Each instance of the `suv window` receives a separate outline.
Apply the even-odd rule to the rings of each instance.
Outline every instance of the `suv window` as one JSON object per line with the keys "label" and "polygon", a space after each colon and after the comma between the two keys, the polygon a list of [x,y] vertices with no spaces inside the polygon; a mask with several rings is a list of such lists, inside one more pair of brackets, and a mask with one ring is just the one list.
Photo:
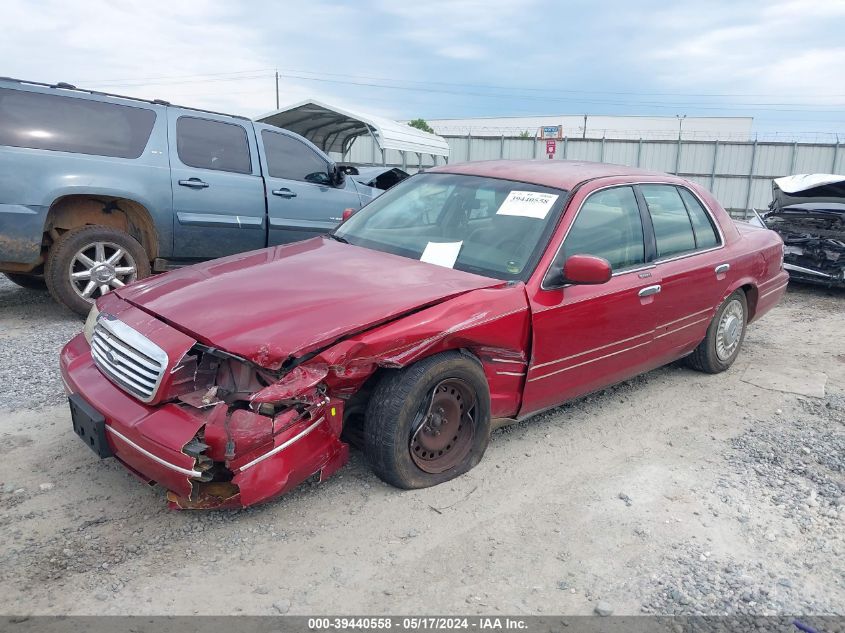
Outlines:
{"label": "suv window", "polygon": [[325,159],[319,155],[301,141],[283,134],[262,130],[262,139],[267,157],[268,171],[270,177],[324,184],[328,184],[328,165]]}
{"label": "suv window", "polygon": [[606,258],[614,271],[642,264],[645,260],[642,221],[635,194],[631,187],[623,186],[603,190],[590,195],[583,204],[563,244],[561,265],[571,255],[586,254]]}
{"label": "suv window", "polygon": [[693,226],[697,248],[702,249],[714,247],[720,245],[720,240],[710,217],[710,216],[695,196],[687,189],[680,187],[678,190],[685,204]]}
{"label": "suv window", "polygon": [[140,158],[149,139],[157,114],[148,108],[113,104],[81,98],[10,89],[0,88],[0,145],[122,158]]}
{"label": "suv window", "polygon": [[177,121],[177,153],[182,163],[191,167],[248,174],[252,172],[249,148],[246,131],[241,125],[187,116],[182,116]]}
{"label": "suv window", "polygon": [[695,250],[696,246],[695,238],[690,218],[676,187],[671,185],[641,185],[640,189],[647,203],[654,229],[658,257],[665,257]]}

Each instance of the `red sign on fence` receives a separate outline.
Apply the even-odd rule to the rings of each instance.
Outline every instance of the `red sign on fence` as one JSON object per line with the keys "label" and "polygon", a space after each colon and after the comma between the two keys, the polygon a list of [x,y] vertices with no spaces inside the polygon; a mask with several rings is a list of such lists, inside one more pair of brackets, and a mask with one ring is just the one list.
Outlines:
{"label": "red sign on fence", "polygon": [[546,152],[550,157],[555,154],[556,150],[556,140],[547,140],[546,143]]}

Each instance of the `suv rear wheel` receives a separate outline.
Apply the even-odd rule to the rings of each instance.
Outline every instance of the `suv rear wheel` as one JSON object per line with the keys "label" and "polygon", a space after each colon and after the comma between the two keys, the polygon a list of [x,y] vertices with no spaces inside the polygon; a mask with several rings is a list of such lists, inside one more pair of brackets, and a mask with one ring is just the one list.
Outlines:
{"label": "suv rear wheel", "polygon": [[56,300],[80,315],[85,315],[95,300],[106,293],[151,274],[147,255],[141,244],[131,236],[119,230],[99,225],[88,225],[71,230],[63,234],[50,248],[45,268],[45,280],[50,293]]}

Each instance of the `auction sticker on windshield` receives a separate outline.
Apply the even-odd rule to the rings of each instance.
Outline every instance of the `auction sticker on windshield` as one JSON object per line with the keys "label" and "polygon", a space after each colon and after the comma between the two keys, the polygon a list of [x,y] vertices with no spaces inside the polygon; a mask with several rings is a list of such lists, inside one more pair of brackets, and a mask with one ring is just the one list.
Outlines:
{"label": "auction sticker on windshield", "polygon": [[460,251],[463,241],[443,243],[429,242],[427,245],[420,258],[421,261],[442,266],[449,268],[453,268]]}
{"label": "auction sticker on windshield", "polygon": [[559,196],[554,194],[541,193],[526,191],[511,191],[497,211],[497,215],[519,216],[540,219],[545,219],[548,213]]}

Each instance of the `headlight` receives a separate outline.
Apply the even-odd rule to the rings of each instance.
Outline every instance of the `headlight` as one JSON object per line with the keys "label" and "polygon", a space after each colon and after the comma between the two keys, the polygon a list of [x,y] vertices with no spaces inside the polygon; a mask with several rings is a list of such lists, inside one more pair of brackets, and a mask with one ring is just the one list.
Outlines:
{"label": "headlight", "polygon": [[84,325],[83,333],[90,346],[94,329],[96,325],[100,313],[95,302],[92,306]]}

